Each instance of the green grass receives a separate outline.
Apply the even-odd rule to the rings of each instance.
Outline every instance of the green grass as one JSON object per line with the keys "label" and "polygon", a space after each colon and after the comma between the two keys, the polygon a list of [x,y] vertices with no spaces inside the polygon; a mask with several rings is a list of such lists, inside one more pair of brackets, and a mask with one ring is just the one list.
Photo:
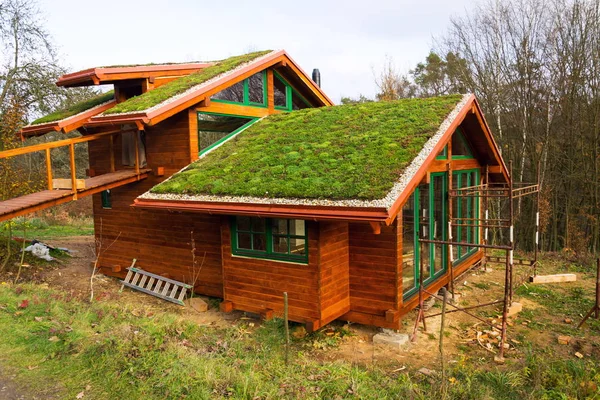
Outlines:
{"label": "green grass", "polygon": [[56,111],[43,117],[37,119],[32,122],[31,125],[35,125],[63,120],[64,119],[75,115],[111,100],[114,98],[114,91],[110,91],[87,100],[75,104],[66,109]]}
{"label": "green grass", "polygon": [[414,371],[394,372],[398,365],[360,365],[346,361],[321,361],[330,349],[313,350],[313,342],[329,336],[318,333],[293,341],[290,366],[283,362],[283,325],[281,320],[275,319],[254,330],[243,322],[226,328],[204,327],[184,320],[172,313],[154,313],[117,301],[84,303],[67,294],[40,286],[0,284],[0,363],[39,397],[59,394],[59,398],[73,398],[83,391],[85,399],[182,399],[234,398],[239,399],[295,399],[340,398],[391,399],[402,398],[419,399],[440,398],[442,389],[448,399],[537,399],[584,398],[594,395],[596,385],[600,384],[600,361],[596,359],[582,360],[562,360],[540,351],[529,350],[524,360],[513,360],[500,369],[487,361],[465,355],[448,368],[447,381],[441,382],[438,375],[428,379]]}
{"label": "green grass", "polygon": [[270,49],[266,51],[260,51],[232,57],[219,61],[214,65],[197,72],[174,80],[153,90],[127,100],[104,112],[104,114],[116,114],[146,110],[164,101],[193,87],[231,70],[243,64],[251,61],[272,51]]}
{"label": "green grass", "polygon": [[457,95],[430,98],[406,99],[390,102],[378,102],[311,109],[270,116],[256,123],[234,138],[170,179],[152,189],[152,193],[198,194],[249,196],[274,198],[379,199],[386,195],[407,167],[463,96]]}

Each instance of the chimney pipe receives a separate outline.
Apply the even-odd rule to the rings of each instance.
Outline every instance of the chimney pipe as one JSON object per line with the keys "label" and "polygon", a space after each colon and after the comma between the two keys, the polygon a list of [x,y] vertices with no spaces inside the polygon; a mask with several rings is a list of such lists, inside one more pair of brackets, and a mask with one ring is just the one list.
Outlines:
{"label": "chimney pipe", "polygon": [[312,72],[312,79],[316,84],[316,85],[320,87],[321,85],[321,77],[319,69],[314,68]]}

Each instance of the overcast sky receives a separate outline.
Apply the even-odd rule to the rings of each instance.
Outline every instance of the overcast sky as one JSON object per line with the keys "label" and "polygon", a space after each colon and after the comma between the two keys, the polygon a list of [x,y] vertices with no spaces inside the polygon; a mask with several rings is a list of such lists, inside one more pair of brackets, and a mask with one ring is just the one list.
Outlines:
{"label": "overcast sky", "polygon": [[59,49],[64,65],[73,71],[95,66],[155,62],[176,62],[220,59],[252,50],[285,49],[309,75],[313,68],[320,68],[324,90],[337,104],[342,96],[356,97],[361,93],[369,97],[375,96],[376,88],[372,71],[378,71],[388,54],[400,70],[407,71],[423,60],[433,45],[433,38],[438,37],[447,30],[450,17],[464,13],[468,2],[464,0],[370,0],[326,0],[280,1],[262,0],[247,1],[239,0],[105,0],[98,2],[67,0],[39,0],[42,11],[46,16],[47,27]]}

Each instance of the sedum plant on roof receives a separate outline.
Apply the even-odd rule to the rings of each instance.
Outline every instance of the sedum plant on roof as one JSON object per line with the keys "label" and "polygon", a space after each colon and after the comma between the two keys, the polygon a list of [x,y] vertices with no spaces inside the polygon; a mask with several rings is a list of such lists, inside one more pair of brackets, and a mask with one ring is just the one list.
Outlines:
{"label": "sedum plant on roof", "polygon": [[115,114],[142,111],[157,105],[174,96],[184,92],[193,87],[203,83],[217,76],[236,68],[257,58],[271,52],[271,49],[266,51],[260,51],[232,57],[217,62],[213,65],[191,74],[174,80],[157,88],[140,95],[127,100],[104,112],[104,114]]}
{"label": "sedum plant on roof", "polygon": [[248,196],[267,198],[294,198],[339,200],[348,199],[373,200],[385,197],[410,163],[419,153],[424,145],[437,131],[448,115],[462,99],[461,95],[445,96],[307,109],[266,117],[168,180],[154,187],[150,193],[161,194]]}
{"label": "sedum plant on roof", "polygon": [[56,111],[43,117],[37,119],[32,122],[31,125],[35,125],[59,121],[78,114],[114,99],[114,91],[107,92],[83,101],[77,103],[65,109]]}

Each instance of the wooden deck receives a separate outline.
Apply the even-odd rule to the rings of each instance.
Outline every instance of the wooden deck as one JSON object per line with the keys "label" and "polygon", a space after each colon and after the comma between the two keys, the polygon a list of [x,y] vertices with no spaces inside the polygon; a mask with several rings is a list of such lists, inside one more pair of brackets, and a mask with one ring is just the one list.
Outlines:
{"label": "wooden deck", "polygon": [[141,169],[139,175],[133,170],[128,169],[105,174],[90,178],[85,180],[85,189],[78,190],[76,195],[70,190],[65,189],[59,190],[46,190],[7,200],[0,202],[0,222],[71,201],[109,189],[120,186],[146,178],[152,169]]}

